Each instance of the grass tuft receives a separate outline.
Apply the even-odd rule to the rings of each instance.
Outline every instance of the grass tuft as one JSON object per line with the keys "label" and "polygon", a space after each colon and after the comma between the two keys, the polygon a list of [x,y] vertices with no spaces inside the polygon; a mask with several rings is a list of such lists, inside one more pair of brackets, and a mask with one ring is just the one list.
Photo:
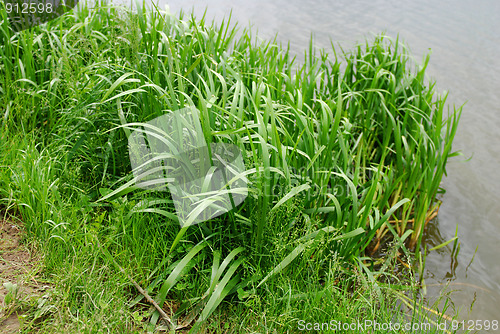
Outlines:
{"label": "grass tuft", "polygon": [[[430,309],[407,300],[417,300],[418,284],[403,270],[394,275],[399,263],[413,270],[412,252],[418,252],[425,226],[440,206],[436,198],[448,159],[453,156],[452,146],[462,108],[446,109],[446,96],[439,96],[424,75],[430,57],[416,67],[402,41],[381,35],[348,51],[316,50],[311,45],[302,63],[275,41],[255,42],[248,30],[240,31],[227,21],[220,26],[180,14],[179,18],[158,10],[131,10],[98,2],[93,6],[82,2],[77,9],[43,25],[16,34],[9,27],[5,10],[0,8],[0,207],[20,216],[29,235],[43,245],[47,275],[55,275],[54,314],[41,320],[32,315],[25,328],[48,332],[53,329],[93,333],[104,329],[123,333],[168,328],[195,332],[296,331],[302,320],[319,323],[336,314],[338,321],[368,318],[381,322],[393,319],[410,322]],[[135,188],[126,143],[131,130],[161,115],[186,107],[198,108],[204,139],[209,143],[229,143],[238,146],[244,158],[249,187],[247,200],[233,211],[209,221],[180,229],[169,194]],[[165,311],[173,322],[162,322],[159,312],[146,304],[127,277],[132,277]],[[374,255],[386,242],[391,239],[393,252],[380,262]],[[115,267],[114,261],[124,268],[126,275]]]}

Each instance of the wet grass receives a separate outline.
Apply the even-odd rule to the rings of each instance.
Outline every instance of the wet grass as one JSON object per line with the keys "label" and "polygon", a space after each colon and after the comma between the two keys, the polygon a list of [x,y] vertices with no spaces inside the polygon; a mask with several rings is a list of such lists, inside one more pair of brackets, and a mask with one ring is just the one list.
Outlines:
{"label": "wet grass", "polygon": [[[432,321],[444,320],[442,312],[430,312],[415,301],[419,291],[412,273],[414,251],[418,253],[425,224],[437,209],[436,197],[448,158],[454,155],[451,147],[462,109],[445,109],[446,96],[439,96],[424,76],[429,57],[416,67],[403,43],[382,35],[349,51],[316,50],[311,46],[301,61],[291,56],[287,48],[273,41],[258,43],[246,29],[240,33],[228,21],[217,27],[201,18],[171,16],[157,10],[132,12],[102,3],[96,9],[86,5],[46,25],[18,33],[10,32],[3,10],[0,28],[0,206],[21,216],[27,233],[44,249],[46,271],[58,287],[50,298],[53,307],[32,315],[25,328],[45,331],[128,332],[178,328],[195,332],[296,332],[300,319],[311,323],[368,319],[381,323],[396,319],[405,323],[430,313]],[[133,188],[127,145],[129,126],[187,106],[199,109],[204,136],[208,143],[230,143],[239,146],[246,165],[249,188],[248,199],[234,211],[204,223],[180,229],[169,194]],[[138,292],[132,281],[143,288],[166,311],[168,322]],[[384,239],[391,239],[391,252],[381,261],[372,257]]]}

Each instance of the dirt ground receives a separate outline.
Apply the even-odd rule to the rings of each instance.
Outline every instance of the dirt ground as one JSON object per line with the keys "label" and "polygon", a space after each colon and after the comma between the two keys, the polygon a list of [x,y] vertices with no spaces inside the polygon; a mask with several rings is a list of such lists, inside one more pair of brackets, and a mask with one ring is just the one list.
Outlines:
{"label": "dirt ground", "polygon": [[[23,304],[32,297],[39,296],[46,287],[37,282],[37,275],[41,267],[40,261],[27,246],[22,243],[22,226],[18,223],[8,220],[3,219],[3,215],[0,215],[0,333],[5,334],[18,333],[20,326],[19,318],[23,313]],[[3,283],[8,283],[17,284],[19,288],[15,301],[6,306],[5,299],[8,292]]]}

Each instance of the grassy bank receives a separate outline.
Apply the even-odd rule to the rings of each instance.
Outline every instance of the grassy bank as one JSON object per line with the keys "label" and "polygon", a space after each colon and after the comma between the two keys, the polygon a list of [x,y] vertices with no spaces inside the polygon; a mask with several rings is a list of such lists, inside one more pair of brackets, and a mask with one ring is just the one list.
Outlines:
{"label": "grassy bank", "polygon": [[[302,323],[344,322],[371,320],[381,323],[444,320],[441,310],[431,311],[416,301],[419,290],[412,253],[418,252],[425,225],[436,210],[436,197],[462,109],[445,112],[445,101],[424,78],[428,57],[422,66],[414,66],[404,45],[383,35],[348,52],[314,50],[312,43],[303,60],[292,58],[287,49],[273,42],[257,43],[246,30],[239,36],[229,23],[218,27],[190,17],[178,18],[155,11],[133,13],[103,4],[97,10],[84,6],[46,25],[14,34],[5,19],[0,26],[0,203],[2,210],[23,224],[31,244],[44,254],[43,276],[55,285],[44,301],[24,301],[29,310],[24,330],[36,328],[42,332],[125,333],[177,328],[194,332],[298,332]],[[169,193],[134,188],[126,139],[132,127],[183,107],[196,107],[200,112],[204,138],[210,143],[232,143],[241,150],[247,171],[248,197],[236,210],[200,224],[180,229]],[[160,314],[143,295],[150,295],[166,314]]]}

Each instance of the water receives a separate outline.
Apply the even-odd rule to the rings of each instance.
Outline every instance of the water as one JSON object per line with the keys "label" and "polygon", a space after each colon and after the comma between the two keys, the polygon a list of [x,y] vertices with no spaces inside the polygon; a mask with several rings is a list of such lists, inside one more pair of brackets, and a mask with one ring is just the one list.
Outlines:
{"label": "water", "polygon": [[500,173],[496,172],[500,165],[500,59],[497,55],[500,51],[500,0],[467,0],[415,1],[347,0],[337,1],[315,0],[305,1],[293,0],[255,1],[205,0],[160,0],[159,7],[163,9],[167,4],[173,13],[193,11],[200,18],[207,7],[207,17],[220,21],[232,11],[232,18],[244,27],[251,23],[254,30],[264,39],[271,39],[278,33],[278,41],[290,42],[292,52],[301,55],[308,46],[311,34],[315,35],[315,46],[329,48],[331,41],[346,48],[352,47],[356,42],[384,31],[393,38],[399,33],[419,62],[427,52],[432,51],[427,76],[436,81],[439,92],[445,89],[450,92],[448,99],[450,106],[466,103],[453,148],[472,158],[469,162],[459,162],[464,158],[452,159],[447,166],[448,176],[442,182],[446,191],[437,221],[429,226],[426,242],[432,246],[454,237],[457,224],[461,249],[455,263],[451,257],[451,246],[430,253],[427,260],[425,281],[428,285],[429,298],[438,295],[447,281],[453,290],[452,299],[456,307],[462,308],[461,315],[464,319],[483,320],[500,320],[500,197]]}

